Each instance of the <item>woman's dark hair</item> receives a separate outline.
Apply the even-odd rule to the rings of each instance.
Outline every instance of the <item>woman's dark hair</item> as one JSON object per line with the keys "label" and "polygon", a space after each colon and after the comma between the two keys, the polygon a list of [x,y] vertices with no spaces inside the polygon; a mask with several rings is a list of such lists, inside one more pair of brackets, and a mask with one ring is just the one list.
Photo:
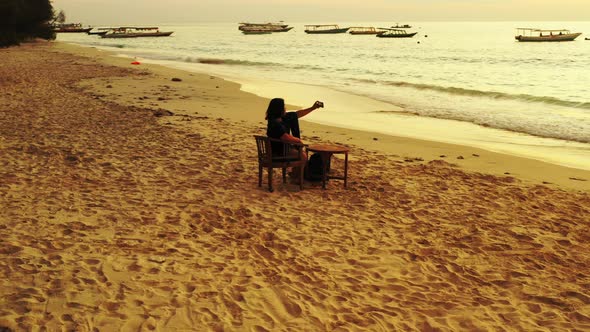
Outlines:
{"label": "woman's dark hair", "polygon": [[265,119],[269,121],[282,117],[283,113],[285,110],[285,106],[284,99],[280,98],[273,98],[270,102],[267,109]]}

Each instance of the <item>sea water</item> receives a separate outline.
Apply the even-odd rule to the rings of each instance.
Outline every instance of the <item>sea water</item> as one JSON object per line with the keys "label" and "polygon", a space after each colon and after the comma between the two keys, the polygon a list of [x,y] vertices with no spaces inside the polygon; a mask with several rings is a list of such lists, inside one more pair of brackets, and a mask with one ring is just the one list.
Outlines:
{"label": "sea water", "polygon": [[[216,23],[160,26],[161,31],[175,31],[169,38],[106,39],[86,34],[60,34],[57,40],[108,49],[119,54],[175,67],[221,75],[243,84],[243,89],[269,97],[284,97],[288,103],[307,106],[317,99],[326,101],[326,110],[310,114],[308,120],[336,126],[474,146],[533,158],[573,167],[590,169],[590,42],[583,39],[590,36],[590,22],[417,22],[409,31],[419,32],[414,38],[377,38],[372,35],[330,34],[324,35],[308,35],[303,32],[305,23],[292,22],[294,29],[288,32],[259,35],[243,35],[238,29],[238,23]],[[513,38],[518,27],[535,27],[547,29],[567,28],[574,32],[588,33],[572,42],[548,43],[520,43]],[[389,27],[393,22],[345,22],[340,27],[355,26]],[[357,96],[356,102],[344,97],[340,93]]]}

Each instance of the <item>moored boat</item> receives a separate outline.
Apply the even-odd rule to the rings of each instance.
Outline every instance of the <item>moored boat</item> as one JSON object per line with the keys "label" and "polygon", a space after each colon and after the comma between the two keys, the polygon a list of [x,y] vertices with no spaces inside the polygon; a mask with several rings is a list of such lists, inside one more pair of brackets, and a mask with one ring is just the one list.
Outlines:
{"label": "moored boat", "polygon": [[100,36],[103,38],[125,38],[148,37],[161,37],[170,36],[174,31],[166,31],[164,32],[160,31],[158,27],[118,27],[110,30],[106,33]]}
{"label": "moored boat", "polygon": [[550,30],[546,29],[524,28],[517,28],[517,34],[515,37],[516,40],[520,42],[551,42],[572,41],[582,34],[580,33],[572,33],[566,29],[562,29]]}
{"label": "moored boat", "polygon": [[277,23],[270,23],[272,22],[266,23],[255,23],[243,22],[239,23],[239,28],[241,31],[243,27],[260,26],[272,26],[284,28],[288,27],[288,24],[285,24],[281,21]]}
{"label": "moored boat", "polygon": [[407,24],[399,25],[401,24],[397,23],[396,24],[395,26],[391,26],[391,28],[396,29],[408,29],[412,28],[412,26]]}
{"label": "moored boat", "polygon": [[54,26],[53,31],[59,33],[86,33],[93,29],[90,27],[84,28],[81,23],[69,23],[67,24],[59,24]]}
{"label": "moored boat", "polygon": [[262,33],[269,32],[267,33],[280,32],[285,32],[289,31],[294,28],[292,27],[285,27],[273,26],[263,25],[255,26],[257,25],[253,25],[249,26],[245,26],[240,28],[240,30],[244,33],[252,32],[253,33],[258,32]]}
{"label": "moored boat", "polygon": [[273,31],[265,30],[242,30],[242,33],[248,35],[254,35],[267,34],[271,34],[272,32]]}
{"label": "moored boat", "polygon": [[94,28],[86,33],[90,34],[88,35],[103,35],[107,33],[109,31],[113,29],[114,28]]}
{"label": "moored boat", "polygon": [[378,34],[384,32],[384,31],[380,29],[376,29],[375,27],[350,27],[348,32],[352,35],[373,35]]}
{"label": "moored boat", "polygon": [[281,32],[285,32],[289,31],[294,28],[287,25],[282,22],[279,23],[240,23],[238,29],[243,32],[246,31],[258,31]]}
{"label": "moored boat", "polygon": [[376,37],[383,38],[410,38],[417,34],[417,32],[410,32],[410,33],[403,29],[382,28],[380,29],[387,30],[376,35]]}
{"label": "moored boat", "polygon": [[345,33],[349,30],[348,26],[347,28],[339,28],[339,26],[334,24],[330,24],[332,25],[305,25],[305,33],[312,34],[330,34]]}

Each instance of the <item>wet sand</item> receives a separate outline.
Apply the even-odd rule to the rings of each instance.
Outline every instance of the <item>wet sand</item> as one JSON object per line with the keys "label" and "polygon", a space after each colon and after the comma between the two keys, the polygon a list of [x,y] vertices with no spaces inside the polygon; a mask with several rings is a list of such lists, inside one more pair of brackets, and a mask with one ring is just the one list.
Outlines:
{"label": "wet sand", "polygon": [[[303,123],[306,143],[335,142],[351,147],[349,189],[344,189],[340,181],[330,181],[327,190],[308,182],[302,192],[294,184],[281,184],[277,174],[274,193],[258,187],[253,135],[264,133],[263,113],[268,100],[238,90],[240,85],[211,76],[179,71],[157,66],[132,66],[126,58],[106,58],[106,53],[56,43],[35,43],[0,51],[0,207],[0,327],[21,330],[129,331],[134,330],[178,331],[377,330],[582,330],[590,328],[590,257],[588,172],[458,146],[384,136]],[[342,159],[333,159],[333,169],[342,169]]]}

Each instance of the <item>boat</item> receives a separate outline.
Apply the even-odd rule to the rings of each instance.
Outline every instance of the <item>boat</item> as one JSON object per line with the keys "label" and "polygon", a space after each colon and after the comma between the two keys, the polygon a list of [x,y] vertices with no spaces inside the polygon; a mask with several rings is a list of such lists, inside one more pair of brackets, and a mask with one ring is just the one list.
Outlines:
{"label": "boat", "polygon": [[330,34],[345,33],[350,29],[348,28],[339,28],[339,26],[334,24],[330,25],[305,25],[305,33],[312,34]]}
{"label": "boat", "polygon": [[115,28],[93,28],[93,29],[87,32],[90,35],[102,35],[106,34],[106,33]]}
{"label": "boat", "polygon": [[248,35],[256,35],[267,34],[271,34],[272,32],[273,31],[265,30],[242,30],[242,33]]}
{"label": "boat", "polygon": [[66,24],[59,24],[54,26],[53,28],[54,32],[61,33],[86,33],[93,29],[90,27],[84,28],[81,23],[68,23]]}
{"label": "boat", "polygon": [[395,26],[391,26],[391,28],[396,29],[407,29],[412,28],[412,26],[407,24],[399,25],[401,24],[397,23],[396,24]]}
{"label": "boat", "polygon": [[350,27],[348,33],[354,35],[375,35],[384,32],[384,31],[380,29],[376,29],[375,27]]}
{"label": "boat", "polygon": [[278,32],[285,32],[289,31],[294,28],[287,25],[289,24],[285,24],[281,22],[279,23],[238,23],[240,24],[238,29],[243,32],[248,31],[261,31]]}
{"label": "boat", "polygon": [[244,33],[252,32],[253,33],[259,32],[262,33],[285,32],[289,31],[294,28],[292,27],[285,27],[265,25],[249,25],[251,26],[246,26],[240,27],[240,30]]}
{"label": "boat", "polygon": [[525,28],[517,28],[517,34],[514,38],[520,42],[551,42],[572,41],[582,34],[580,33],[571,33],[569,30],[565,29],[549,30],[545,29]]}
{"label": "boat", "polygon": [[241,29],[245,27],[258,26],[268,26],[284,28],[288,27],[288,24],[284,24],[281,20],[279,23],[255,23],[243,22],[239,23],[239,30],[243,30]]}
{"label": "boat", "polygon": [[417,34],[417,32],[413,32],[409,33],[406,30],[402,29],[382,28],[379,29],[387,30],[376,35],[376,37],[383,38],[410,38]]}
{"label": "boat", "polygon": [[585,40],[590,40],[590,38],[585,38]]}
{"label": "boat", "polygon": [[106,33],[100,36],[103,38],[125,38],[148,37],[161,37],[170,36],[174,31],[168,31],[164,32],[160,31],[158,27],[118,27],[110,30]]}

